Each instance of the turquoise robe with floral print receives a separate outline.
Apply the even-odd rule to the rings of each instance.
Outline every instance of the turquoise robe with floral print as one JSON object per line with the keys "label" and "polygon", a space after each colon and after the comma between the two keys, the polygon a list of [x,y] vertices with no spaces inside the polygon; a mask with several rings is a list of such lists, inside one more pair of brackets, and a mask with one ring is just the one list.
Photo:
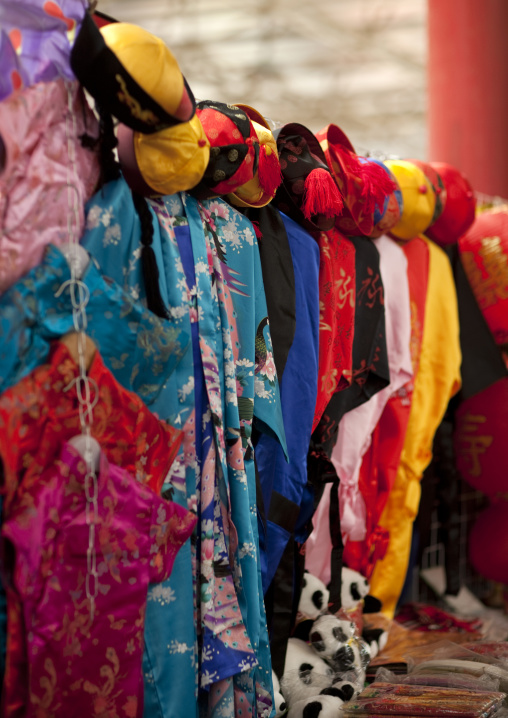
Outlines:
{"label": "turquoise robe with floral print", "polygon": [[[255,482],[251,436],[253,422],[285,443],[278,389],[267,318],[258,247],[251,223],[220,199],[201,204],[184,194],[153,201],[154,247],[159,267],[161,294],[173,318],[197,324],[191,335],[199,345],[206,397],[205,404],[194,396],[193,369],[188,364],[181,368],[175,384],[162,387],[155,409],[160,416],[185,429],[184,451],[166,485],[173,497],[197,509],[200,522],[193,551],[194,603],[182,589],[188,576],[175,570],[167,585],[152,588],[148,605],[145,638],[145,715],[178,718],[184,711],[192,716],[191,700],[197,676],[201,690],[199,703],[210,715],[231,716],[239,714],[270,715],[271,705],[271,678],[269,649],[261,587]],[[126,184],[121,180],[107,186],[88,204],[88,229],[83,242],[105,271],[135,296],[143,297],[139,229]],[[195,286],[188,286],[174,234],[174,226],[188,228],[194,260]],[[197,422],[202,423],[203,437],[207,438],[206,451],[195,445]],[[201,417],[194,414],[194,405],[207,406]],[[197,635],[188,630],[196,619]]]}
{"label": "turquoise robe with floral print", "polygon": [[[177,557],[172,575],[168,581],[149,587],[145,626],[145,646],[143,662],[145,681],[145,715],[178,718],[184,705],[189,716],[197,715],[197,707],[191,708],[197,697],[197,637],[195,624],[193,570],[193,551],[189,540]],[[134,298],[145,302],[141,254],[141,228],[129,188],[122,178],[104,186],[89,202],[86,208],[86,230],[81,242],[98,262],[102,270]],[[189,350],[171,380],[163,383],[156,402],[146,403],[159,417],[184,430],[183,447],[171,470],[171,480],[165,488],[174,501],[195,510],[197,506],[196,489],[199,473],[193,439],[195,420],[194,375],[192,354]],[[164,207],[151,208],[154,233],[152,245],[159,268],[160,291],[171,319],[166,323],[184,327],[190,337],[192,321],[196,319],[191,311],[190,298],[177,244]],[[168,676],[178,675],[178,681],[168,680]]]}

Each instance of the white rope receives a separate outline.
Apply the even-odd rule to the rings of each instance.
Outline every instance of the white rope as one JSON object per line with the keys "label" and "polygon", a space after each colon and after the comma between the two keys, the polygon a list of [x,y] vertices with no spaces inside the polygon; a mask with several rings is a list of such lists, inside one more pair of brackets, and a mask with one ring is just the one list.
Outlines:
{"label": "white rope", "polygon": [[98,387],[96,382],[87,375],[86,356],[86,339],[87,321],[86,308],[90,297],[89,288],[78,278],[79,210],[80,195],[77,189],[78,173],[74,142],[77,135],[77,127],[73,107],[72,83],[66,83],[67,95],[66,131],[68,155],[67,176],[67,200],[68,204],[67,229],[70,247],[69,262],[71,279],[64,282],[55,294],[57,298],[65,291],[69,291],[72,308],[73,324],[77,337],[78,367],[79,375],[65,387],[64,392],[75,387],[77,397],[81,432],[85,439],[84,458],[86,466],[85,484],[86,510],[86,522],[89,530],[87,554],[86,596],[89,602],[91,622],[95,618],[95,602],[99,589],[97,566],[96,537],[96,528],[99,522],[98,507],[98,481],[93,459],[91,428],[93,420],[93,410],[98,400]]}

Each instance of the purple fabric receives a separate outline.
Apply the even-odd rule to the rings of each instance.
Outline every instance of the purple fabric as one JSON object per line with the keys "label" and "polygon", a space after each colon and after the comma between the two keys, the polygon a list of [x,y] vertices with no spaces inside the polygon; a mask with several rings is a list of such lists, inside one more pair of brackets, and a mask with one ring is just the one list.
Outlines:
{"label": "purple fabric", "polygon": [[85,476],[87,467],[78,452],[68,444],[64,444],[60,459],[40,476],[39,481],[30,489],[22,493],[2,530],[3,537],[9,539],[16,549],[13,583],[22,603],[27,640],[29,671],[29,704],[25,718],[45,715],[55,718],[76,715],[76,704],[80,715],[137,718],[143,714],[143,686],[142,669],[143,633],[148,584],[169,578],[178,549],[191,533],[196,520],[186,509],[162,499],[124,470],[109,463],[102,453],[98,483],[99,526],[95,541],[99,589],[95,602],[95,616],[92,622],[85,589],[89,530],[86,520]]}
{"label": "purple fabric", "polygon": [[76,79],[70,67],[70,52],[88,4],[86,0],[1,0],[0,5],[0,26],[2,30],[0,37],[0,101],[16,90],[42,82],[47,82],[61,77],[71,80]]}

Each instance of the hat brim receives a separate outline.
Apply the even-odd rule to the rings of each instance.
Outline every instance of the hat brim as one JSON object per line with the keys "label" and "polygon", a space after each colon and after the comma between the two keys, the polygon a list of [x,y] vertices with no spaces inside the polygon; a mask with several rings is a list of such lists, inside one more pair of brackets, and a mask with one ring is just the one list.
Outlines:
{"label": "hat brim", "polygon": [[271,131],[271,129],[265,118],[254,108],[251,107],[251,106],[239,103],[232,103],[237,107],[245,112],[251,121],[254,121]]}
{"label": "hat brim", "polygon": [[227,196],[229,201],[235,206],[242,207],[261,208],[267,205],[271,202],[273,198],[265,194],[259,201],[255,202],[247,202],[243,200],[235,193],[229,193]]}

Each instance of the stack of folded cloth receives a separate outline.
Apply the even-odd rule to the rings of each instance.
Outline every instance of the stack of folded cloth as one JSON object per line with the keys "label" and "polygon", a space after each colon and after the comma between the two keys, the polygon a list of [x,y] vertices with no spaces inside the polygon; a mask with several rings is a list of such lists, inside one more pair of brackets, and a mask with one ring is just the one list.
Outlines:
{"label": "stack of folded cloth", "polygon": [[495,691],[480,692],[464,689],[375,682],[364,690],[359,696],[342,707],[342,713],[345,718],[359,718],[364,715],[373,718],[380,718],[384,716],[411,717],[424,716],[428,718],[490,718],[500,710],[506,694]]}
{"label": "stack of folded cloth", "polygon": [[469,642],[462,644],[463,648],[480,655],[487,656],[497,659],[508,661],[508,641],[504,640],[505,641],[481,641]]}

